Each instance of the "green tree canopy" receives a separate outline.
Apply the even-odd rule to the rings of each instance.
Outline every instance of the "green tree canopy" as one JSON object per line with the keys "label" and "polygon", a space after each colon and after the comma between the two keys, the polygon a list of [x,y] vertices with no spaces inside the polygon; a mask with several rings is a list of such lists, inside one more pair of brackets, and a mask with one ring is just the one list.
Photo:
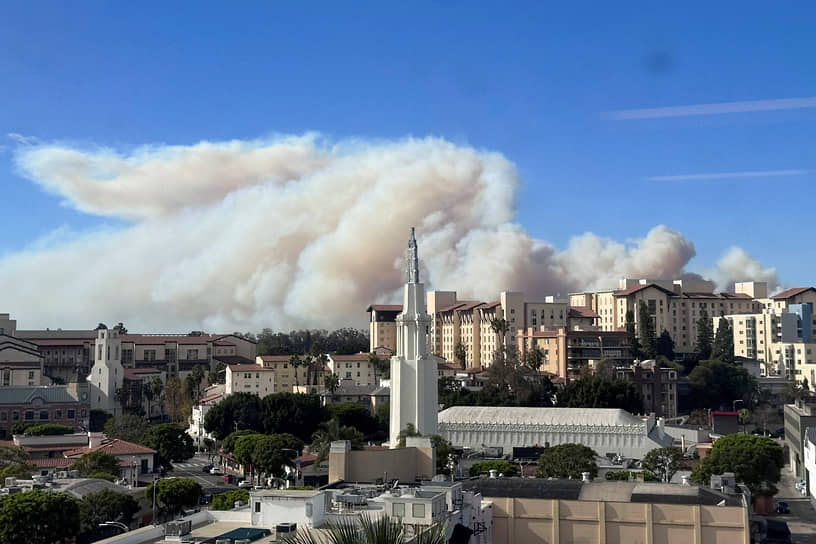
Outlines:
{"label": "green tree canopy", "polygon": [[103,473],[115,476],[119,475],[119,461],[115,456],[101,450],[97,450],[82,455],[77,461],[72,464],[70,468],[78,471],[80,476],[85,477],[91,477],[92,474]]}
{"label": "green tree canopy", "polygon": [[620,408],[632,413],[638,413],[642,411],[642,398],[637,388],[630,382],[606,379],[600,376],[586,374],[577,379],[570,382],[557,394],[558,405],[565,407],[608,408]]}
{"label": "green tree canopy", "polygon": [[683,466],[683,453],[680,448],[672,447],[666,447],[664,448],[657,448],[649,451],[645,457],[641,460],[643,468],[655,476],[658,481],[670,483],[672,476]]}
{"label": "green tree canopy", "polygon": [[236,443],[239,438],[243,436],[261,434],[251,429],[244,429],[230,433],[222,442],[222,450],[226,453],[233,453]]}
{"label": "green tree canopy", "polygon": [[73,428],[68,426],[56,424],[38,424],[26,428],[24,432],[24,436],[48,436],[69,434],[73,433]]}
{"label": "green tree canopy", "polygon": [[80,528],[79,508],[76,500],[64,493],[35,490],[27,492],[12,494],[0,497],[0,544],[72,544]]}
{"label": "green tree canopy", "polygon": [[567,443],[545,449],[539,459],[536,476],[540,478],[559,478],[582,479],[582,472],[589,472],[591,478],[596,478],[598,471],[596,460],[596,454],[590,447],[580,444]]}
{"label": "green tree canopy", "polygon": [[454,348],[454,358],[461,369],[467,369],[467,354],[465,346],[461,342],[457,342]]}
{"label": "green tree canopy", "polygon": [[734,351],[733,330],[727,318],[721,317],[719,321],[717,330],[712,347],[712,358],[730,363],[734,363]]}
{"label": "green tree canopy", "polygon": [[328,413],[331,418],[337,418],[341,426],[348,426],[353,427],[359,431],[366,437],[370,437],[377,433],[379,429],[378,423],[371,415],[369,407],[356,402],[343,402],[339,403],[333,403],[328,405]]}
{"label": "green tree canopy", "polygon": [[89,431],[94,432],[103,432],[104,426],[108,419],[112,418],[114,416],[109,412],[98,409],[92,409],[89,413]]}
{"label": "green tree canopy", "polygon": [[656,341],[656,356],[663,356],[670,360],[674,360],[674,350],[675,344],[669,332],[664,329]]}
{"label": "green tree canopy", "polygon": [[322,422],[328,419],[326,409],[322,406],[318,396],[311,394],[296,394],[284,392],[265,396],[262,400],[263,429],[266,434],[274,434],[289,433],[304,441],[309,440]]}
{"label": "green tree canopy", "polygon": [[148,424],[143,417],[135,415],[128,414],[109,419],[105,424],[104,429],[105,435],[109,438],[114,438],[138,444],[144,444],[148,426]]}
{"label": "green tree canopy", "polygon": [[695,346],[695,350],[698,360],[707,360],[711,357],[712,351],[712,345],[714,336],[712,319],[703,308],[697,321],[697,336]]}
{"label": "green tree canopy", "polygon": [[258,430],[263,429],[262,422],[262,407],[261,400],[257,395],[250,393],[237,392],[226,397],[208,411],[204,418],[204,428],[218,440],[222,440],[234,431],[248,429]]}
{"label": "green tree canopy", "polygon": [[756,388],[756,380],[741,366],[717,360],[710,360],[701,362],[689,373],[689,381],[698,407],[717,409],[724,405],[730,407],[733,401],[737,399],[747,400]]}
{"label": "green tree canopy", "polygon": [[244,504],[249,503],[249,491],[246,489],[241,489],[239,488],[220,493],[214,496],[210,508],[212,510],[218,510],[222,511],[227,510],[232,510],[236,501],[240,501]]}
{"label": "green tree canopy", "polygon": [[642,355],[641,345],[638,338],[636,325],[634,317],[634,313],[632,310],[628,310],[625,315],[625,328],[633,359],[641,359]]}
{"label": "green tree canopy", "polygon": [[711,476],[733,471],[737,482],[743,483],[756,495],[772,495],[776,493],[775,484],[780,480],[780,472],[785,462],[781,446],[771,438],[747,434],[731,434],[716,440],[709,455],[700,462],[692,471],[692,480],[701,485],[709,485]]}
{"label": "green tree canopy", "polygon": [[201,494],[201,486],[191,478],[168,478],[166,479],[161,479],[149,485],[145,490],[145,496],[147,500],[152,501],[153,495],[153,487],[156,486],[156,499],[167,513],[174,515],[180,512],[186,507],[198,505]]}
{"label": "green tree canopy", "polygon": [[310,451],[318,456],[315,463],[318,464],[327,459],[330,450],[331,442],[345,440],[350,441],[352,449],[357,450],[363,449],[364,435],[354,427],[341,425],[337,418],[332,418],[328,422],[324,422],[320,427],[313,435]]}
{"label": "green tree canopy", "polygon": [[172,423],[166,423],[153,426],[149,428],[145,436],[144,444],[149,447],[157,451],[158,463],[167,468],[172,468],[171,462],[180,462],[189,459],[195,455],[195,447],[192,439],[181,425]]}
{"label": "green tree canopy", "polygon": [[516,465],[504,460],[487,460],[485,461],[477,462],[470,467],[469,474],[472,478],[480,475],[489,473],[490,470],[495,470],[507,477],[517,476],[519,472],[518,468]]}
{"label": "green tree canopy", "polygon": [[134,516],[140,509],[138,502],[130,495],[108,489],[103,489],[97,492],[88,494],[79,501],[79,515],[83,533],[90,533],[101,537],[103,533],[99,530],[99,524],[109,521],[120,522],[130,527]]}
{"label": "green tree canopy", "polygon": [[656,336],[655,325],[647,304],[641,299],[638,306],[639,334],[639,338],[642,349],[642,354],[644,358],[649,359],[655,358],[657,354],[656,343]]}
{"label": "green tree canopy", "polygon": [[294,467],[293,460],[300,455],[303,448],[303,442],[293,435],[286,433],[284,434],[263,435],[255,441],[252,453],[252,463],[259,473],[279,477],[284,475],[284,466]]}

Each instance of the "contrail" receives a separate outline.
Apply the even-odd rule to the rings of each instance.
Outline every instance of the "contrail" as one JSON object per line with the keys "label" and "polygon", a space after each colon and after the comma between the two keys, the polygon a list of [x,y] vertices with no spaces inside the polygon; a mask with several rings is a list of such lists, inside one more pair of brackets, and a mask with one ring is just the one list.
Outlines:
{"label": "contrail", "polygon": [[808,170],[798,169],[788,169],[785,170],[751,171],[739,172],[707,173],[672,175],[654,176],[643,178],[647,181],[683,181],[706,180],[734,179],[747,178],[773,177],[792,176],[807,174]]}
{"label": "contrail", "polygon": [[629,120],[695,116],[782,110],[812,108],[816,107],[816,97],[805,97],[803,98],[791,98],[749,101],[729,102],[653,108],[620,110],[604,113],[602,117],[613,120]]}

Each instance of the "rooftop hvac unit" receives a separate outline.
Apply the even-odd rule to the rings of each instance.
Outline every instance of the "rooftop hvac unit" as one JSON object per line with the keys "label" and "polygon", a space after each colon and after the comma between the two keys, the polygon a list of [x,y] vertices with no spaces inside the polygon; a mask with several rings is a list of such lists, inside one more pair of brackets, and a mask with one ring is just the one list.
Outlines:
{"label": "rooftop hvac unit", "polygon": [[166,524],[166,529],[165,536],[180,536],[185,535],[190,533],[192,524],[191,520],[183,520],[181,521],[171,521]]}
{"label": "rooftop hvac unit", "polygon": [[280,523],[276,525],[276,537],[279,541],[283,538],[294,537],[297,532],[297,524],[292,522],[288,522],[284,523]]}

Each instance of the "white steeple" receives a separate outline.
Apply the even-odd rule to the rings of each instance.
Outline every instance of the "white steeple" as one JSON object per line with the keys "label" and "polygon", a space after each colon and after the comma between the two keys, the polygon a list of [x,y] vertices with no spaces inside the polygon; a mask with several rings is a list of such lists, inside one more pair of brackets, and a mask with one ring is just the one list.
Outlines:
{"label": "white steeple", "polygon": [[397,446],[397,435],[410,423],[423,435],[437,434],[437,420],[438,402],[437,398],[438,358],[427,352],[427,339],[432,318],[426,313],[424,285],[419,282],[418,249],[413,227],[406,252],[406,283],[404,287],[403,310],[396,318],[397,332],[397,353],[391,360],[390,411],[390,444],[392,448]]}

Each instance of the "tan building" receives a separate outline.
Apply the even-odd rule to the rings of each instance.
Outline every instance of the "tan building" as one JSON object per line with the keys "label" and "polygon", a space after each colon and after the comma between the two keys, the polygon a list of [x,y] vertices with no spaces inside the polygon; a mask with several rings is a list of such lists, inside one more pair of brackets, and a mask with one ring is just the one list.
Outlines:
{"label": "tan building", "polygon": [[545,354],[541,371],[556,375],[563,378],[572,378],[577,376],[581,368],[594,366],[602,360],[607,360],[616,366],[627,364],[631,361],[631,350],[626,333],[621,331],[581,330],[568,330],[562,327],[554,331],[543,331],[530,328],[524,332],[520,332],[517,340],[519,353],[524,354],[535,345]]}
{"label": "tan building", "polygon": [[275,375],[274,393],[287,392],[317,392],[322,391],[325,376],[330,372],[328,367],[318,368],[313,364],[309,365],[309,355],[298,355],[301,363],[296,369],[292,365],[292,355],[265,355],[256,357],[256,364],[273,371]]}
{"label": "tan building", "polygon": [[25,340],[16,337],[16,321],[11,319],[9,314],[0,314],[0,387],[31,386],[43,385],[52,381],[43,377],[43,359],[37,345]]}
{"label": "tan building", "polygon": [[[349,380],[356,385],[361,386],[365,386],[372,385],[379,386],[379,380],[383,377],[376,367],[369,359],[370,353],[360,353],[351,355],[344,355],[328,354],[328,371],[336,375],[342,381]],[[389,358],[384,356],[378,356],[383,362],[383,367],[387,366]]]}
{"label": "tan building", "polygon": [[614,369],[614,377],[619,380],[629,381],[637,387],[643,400],[643,413],[654,413],[657,417],[670,418],[678,417],[678,403],[677,390],[678,372],[673,368],[660,368],[654,360],[647,360],[630,366],[618,367]]}
{"label": "tan building", "polygon": [[402,305],[380,305],[372,304],[366,310],[370,315],[369,331],[370,343],[370,352],[376,351],[379,348],[387,348],[392,354],[396,352],[396,316],[402,312]]}
{"label": "tan building", "polygon": [[502,478],[465,481],[463,489],[481,494],[484,500],[493,502],[493,544],[537,543],[556,544],[589,543],[624,544],[642,543],[749,544],[752,539],[747,502],[743,495],[728,494],[702,487],[670,484],[623,482],[583,482],[576,480],[558,480]]}
{"label": "tan building", "polygon": [[275,370],[255,364],[240,364],[238,365],[229,365],[226,369],[226,380],[225,395],[241,392],[252,393],[262,397],[275,393]]}

